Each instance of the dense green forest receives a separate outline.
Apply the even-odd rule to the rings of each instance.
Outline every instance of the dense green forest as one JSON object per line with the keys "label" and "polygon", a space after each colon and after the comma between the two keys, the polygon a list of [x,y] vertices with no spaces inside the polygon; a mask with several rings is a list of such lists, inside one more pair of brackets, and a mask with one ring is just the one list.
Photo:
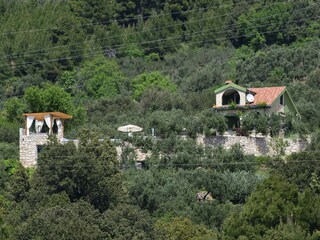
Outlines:
{"label": "dense green forest", "polygon": [[[317,107],[320,102],[320,37],[319,2],[312,0],[273,1],[260,0],[68,0],[0,0],[0,239],[219,239],[223,240],[242,239],[320,239],[320,111]],[[280,121],[278,116],[244,116],[243,130],[248,132],[255,128],[257,132],[278,136],[281,127],[289,138],[312,138],[306,151],[288,156],[258,157],[244,154],[240,145],[235,145],[229,150],[204,147],[197,144],[195,139],[198,134],[212,135],[226,131],[226,123],[224,118],[209,109],[215,103],[214,90],[224,84],[227,78],[244,87],[287,86],[302,118],[298,121],[289,116]],[[66,137],[80,139],[77,149],[73,144],[59,145],[54,138],[40,153],[37,169],[24,169],[19,162],[19,128],[23,126],[23,112],[61,111],[73,115],[73,119],[66,123]],[[120,134],[116,128],[127,123],[142,126],[145,132],[132,138]],[[135,167],[135,154],[132,145],[149,154],[142,170]],[[119,163],[115,147],[122,142],[110,142],[109,138],[127,142]],[[195,196],[201,192],[210,192],[212,200],[200,201]],[[155,128],[156,140],[151,135],[151,128]]]}

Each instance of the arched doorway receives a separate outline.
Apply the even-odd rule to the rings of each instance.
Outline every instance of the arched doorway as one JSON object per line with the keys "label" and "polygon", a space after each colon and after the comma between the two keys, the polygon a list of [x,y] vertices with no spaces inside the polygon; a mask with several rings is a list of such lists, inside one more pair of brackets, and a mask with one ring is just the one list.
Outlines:
{"label": "arched doorway", "polygon": [[226,90],[223,94],[222,99],[222,105],[228,105],[232,103],[233,102],[237,104],[240,104],[240,95],[238,91],[234,89],[230,89]]}

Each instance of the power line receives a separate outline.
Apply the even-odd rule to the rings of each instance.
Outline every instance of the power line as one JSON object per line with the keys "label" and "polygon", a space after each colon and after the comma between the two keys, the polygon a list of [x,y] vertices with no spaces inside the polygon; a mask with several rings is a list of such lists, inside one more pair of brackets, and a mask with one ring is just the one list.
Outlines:
{"label": "power line", "polygon": [[[125,35],[125,36],[132,35],[136,35],[140,34],[144,32],[149,32],[156,31],[162,29],[169,28],[175,26],[180,26],[196,22],[204,21],[205,20],[219,18],[219,17],[231,15],[232,14],[225,14],[221,15],[198,19],[200,20],[189,21],[185,23],[179,23],[165,26],[151,29],[144,30],[126,34],[124,33],[104,38],[100,38],[76,43],[48,48],[29,51],[26,51],[18,54],[2,55],[0,59],[4,59],[13,57],[14,56],[18,56],[22,54],[25,56],[32,56],[32,55],[40,52],[43,51],[62,48],[64,47],[80,45],[92,42],[110,39]],[[300,9],[291,11],[291,13],[296,12],[307,9],[317,4],[314,4],[307,7],[301,8]],[[267,19],[271,17],[280,15],[282,14],[273,14],[275,15],[270,15],[266,17],[258,18],[255,20]],[[228,25],[231,26],[235,26],[239,24],[237,22],[236,24]],[[222,26],[215,29],[223,28],[227,27],[226,26]],[[140,44],[142,43],[138,42],[134,44]],[[271,4],[279,4],[278,2]],[[70,51],[64,51],[68,53]],[[130,43],[126,45],[133,44],[131,43]],[[47,53],[51,53],[49,52],[44,52]],[[25,54],[26,53],[31,53],[29,54]],[[270,5],[266,6],[267,7]],[[109,47],[111,46],[106,46]]]}
{"label": "power line", "polygon": [[[204,67],[200,64],[198,65],[187,65],[180,67],[176,67],[168,69],[162,70],[147,69],[143,69],[144,71],[142,72],[147,72],[151,70],[153,71],[157,71],[158,72],[163,73],[180,70],[183,69],[188,69],[192,68],[197,69]],[[190,42],[185,44],[189,44],[206,43],[216,41],[214,40],[209,40],[207,41]],[[311,41],[303,43],[306,45],[309,44],[320,43],[320,40],[314,40],[316,41]],[[172,44],[174,45],[168,45],[162,47],[166,48],[165,47],[179,46],[179,44]],[[136,76],[128,77],[123,77],[128,80],[129,80],[134,78],[138,76],[137,74]],[[93,71],[86,71],[86,73],[92,73],[97,71],[95,70],[91,70]],[[158,48],[148,48],[149,50],[156,49]],[[225,64],[219,62],[216,64]],[[219,39],[217,40],[221,40],[223,39]]]}
{"label": "power line", "polygon": [[[85,57],[86,56],[92,56],[105,53],[103,52],[105,51],[99,50],[99,51],[87,53],[88,54],[83,54],[75,56],[66,57],[64,58],[50,59],[42,61],[34,62],[28,62],[14,65],[17,66],[22,66],[26,65],[39,64],[47,62],[52,62],[56,61],[67,60]],[[215,39],[204,41],[189,42],[184,44],[193,44],[202,43],[213,42],[219,40],[225,40],[236,39],[242,37],[255,36],[255,34],[250,34],[248,35],[242,35],[234,37],[217,38]],[[143,44],[173,40],[178,39],[182,36],[179,36],[174,38],[174,37],[149,41],[142,42]],[[287,30],[287,28],[283,29],[275,30],[273,31],[261,32],[262,34],[267,33],[281,32]],[[127,47],[128,46],[136,44],[137,43],[130,43],[132,44],[118,45],[117,44],[118,49]],[[180,46],[180,42],[179,44],[165,45],[160,47],[164,48],[178,46]],[[193,36],[202,35],[206,33],[200,32],[198,33],[194,33],[188,35]],[[309,26],[303,26],[299,27],[294,27],[300,29],[308,27]],[[6,64],[1,64],[0,66],[7,67],[11,67]],[[260,27],[271,26],[269,25],[264,25],[260,26],[254,26],[256,27]],[[156,47],[152,48],[145,48],[150,50],[154,49],[156,49],[159,47]],[[289,21],[292,22],[300,21],[301,20],[296,20],[294,21]],[[124,53],[128,51],[126,51],[121,52]]]}
{"label": "power line", "polygon": [[[250,4],[254,3],[261,2],[261,0],[254,0],[250,2],[247,2],[244,1],[237,4],[231,4],[221,5],[217,7],[210,7],[200,8],[183,11],[175,11],[175,12],[159,14],[147,16],[136,15],[133,17],[117,20],[112,20],[103,22],[91,23],[76,25],[72,25],[70,26],[78,27],[87,26],[104,25],[116,22],[125,22],[133,20],[138,20],[145,19],[156,18],[164,16],[181,14],[182,13],[186,13],[197,12],[206,11],[212,9],[218,9],[222,7],[227,7],[236,6],[244,4]],[[5,35],[21,33],[33,33],[37,32],[44,31],[59,29],[58,27],[55,27],[51,28],[35,29],[19,31],[5,32],[0,34],[1,35]],[[270,6],[276,3],[272,3],[267,6]],[[284,2],[280,2],[281,4],[286,3]],[[165,5],[165,3],[162,4]]]}
{"label": "power line", "polygon": [[[14,65],[16,66],[20,66],[38,64],[49,62],[53,62],[57,61],[68,60],[72,59],[81,58],[85,56],[92,56],[104,53],[105,52],[101,50],[99,51],[73,56],[63,58],[51,59],[35,62],[27,62],[19,64]],[[193,44],[206,43],[213,42],[219,40],[226,40],[235,39],[243,37],[253,36],[257,35],[254,33],[252,34],[242,35],[233,37],[229,37],[219,38],[209,40],[190,42],[184,44]],[[158,39],[153,41],[149,41],[141,42],[144,44],[149,43],[158,42],[166,40],[170,40],[179,39],[177,38],[168,38],[164,39]],[[281,32],[287,30],[288,30],[288,28],[285,28],[277,30],[263,32],[259,32],[262,34],[271,33]],[[180,44],[174,44],[172,45],[162,46],[160,47],[165,48],[175,46],[180,46]],[[295,27],[291,29],[301,29],[309,27],[307,26],[302,26],[300,27]],[[4,67],[13,68],[7,64],[2,64],[0,67]],[[159,48],[157,47],[153,48],[149,48],[149,50],[155,49]],[[133,45],[137,43],[135,43],[131,43],[132,46]],[[126,44],[126,46],[130,45],[130,44]],[[125,46],[121,46],[122,48]]]}
{"label": "power line", "polygon": [[[138,34],[142,32],[156,31],[162,29],[171,27],[176,26],[187,24],[195,22],[203,21],[208,19],[217,18],[222,16],[226,16],[231,14],[222,14],[224,15],[213,16],[215,17],[202,18],[198,20],[193,21],[189,21],[186,23],[179,23],[156,28],[150,29],[145,30],[131,33],[126,34],[124,33],[108,37],[104,38],[100,38],[92,40],[75,43],[70,44],[61,46],[57,46],[49,48],[36,50],[29,51],[23,52],[26,53],[37,53],[44,50],[49,50],[58,48],[62,48],[68,46],[74,46],[96,41],[111,39],[121,36],[126,35],[133,35]],[[13,56],[18,56],[21,54],[14,54],[16,55],[10,55],[4,56],[0,59],[4,58],[7,58]]]}
{"label": "power line", "polygon": [[[273,164],[271,165],[283,164],[287,165],[291,163],[301,163],[320,162],[320,159],[311,159],[297,160],[293,160],[287,159],[286,161],[282,160],[273,160],[261,163],[256,161],[251,161],[243,162],[245,161],[235,162],[210,162],[188,163],[179,163],[169,162],[165,164],[163,163],[147,163],[147,167],[158,166],[168,167],[183,166],[207,167],[218,166],[223,166],[230,165],[228,166],[237,165],[264,165]],[[63,162],[47,162],[46,165],[41,165],[41,167],[57,167],[61,166],[65,167],[74,168],[75,166],[79,167],[78,163],[83,163],[79,159],[73,164],[67,164]],[[73,159],[77,160],[75,159],[80,156],[76,155],[72,155],[68,156],[64,155],[60,156],[48,156],[45,158],[54,160],[55,159],[75,158]],[[94,165],[96,164],[96,161],[89,159],[90,163],[86,163],[80,167],[86,166],[91,168],[91,164]],[[135,164],[121,163],[121,161],[114,159],[123,167],[131,166],[135,166]],[[219,161],[219,159],[211,158],[214,160]],[[38,162],[41,161],[41,156],[38,160]],[[87,158],[84,155],[83,158]],[[144,160],[147,161],[149,160]]]}

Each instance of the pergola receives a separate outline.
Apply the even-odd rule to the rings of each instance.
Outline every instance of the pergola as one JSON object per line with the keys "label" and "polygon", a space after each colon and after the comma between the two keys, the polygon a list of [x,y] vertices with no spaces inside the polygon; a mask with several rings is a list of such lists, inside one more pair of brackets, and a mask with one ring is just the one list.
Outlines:
{"label": "pergola", "polygon": [[49,129],[49,134],[52,134],[52,129],[55,121],[58,128],[58,133],[59,133],[64,130],[63,129],[64,120],[67,119],[72,119],[72,116],[61,112],[44,112],[40,113],[26,113],[22,115],[25,117],[25,134],[29,136],[29,131],[34,121],[35,121],[35,125],[36,133],[40,133],[45,122],[48,127]]}

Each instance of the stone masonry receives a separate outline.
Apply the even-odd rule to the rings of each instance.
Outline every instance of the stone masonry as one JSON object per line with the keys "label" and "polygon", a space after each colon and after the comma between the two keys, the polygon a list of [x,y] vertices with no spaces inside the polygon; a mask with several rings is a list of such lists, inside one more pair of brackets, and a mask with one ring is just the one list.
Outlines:
{"label": "stone masonry", "polygon": [[[231,145],[239,144],[242,146],[244,153],[248,154],[252,154],[256,156],[269,156],[276,155],[277,151],[275,145],[275,140],[268,136],[251,136],[247,137],[243,136],[236,136],[234,135],[224,136],[204,137],[203,135],[199,135],[197,139],[198,144],[201,144],[215,148],[220,146],[230,150]],[[303,140],[299,139],[300,140],[286,139],[284,137],[283,142],[286,144],[283,148],[285,156],[293,153],[303,151],[307,146],[309,142],[307,140]]]}
{"label": "stone masonry", "polygon": [[20,160],[21,162],[24,167],[32,167],[36,166],[37,162],[38,154],[38,150],[37,146],[44,145],[47,143],[48,139],[48,133],[37,133],[26,135],[25,133],[25,129],[21,128],[20,129],[20,137],[19,141],[20,147],[19,146]]}
{"label": "stone masonry", "polygon": [[[38,153],[38,146],[41,146],[47,144],[49,135],[47,134],[49,133],[31,133],[28,135],[26,135],[25,130],[26,129],[20,128],[19,131],[20,136],[19,140],[20,148],[19,146],[20,161],[23,166],[27,168],[30,167],[34,167],[37,165]],[[63,137],[63,133],[61,133],[56,135],[59,140]]]}

